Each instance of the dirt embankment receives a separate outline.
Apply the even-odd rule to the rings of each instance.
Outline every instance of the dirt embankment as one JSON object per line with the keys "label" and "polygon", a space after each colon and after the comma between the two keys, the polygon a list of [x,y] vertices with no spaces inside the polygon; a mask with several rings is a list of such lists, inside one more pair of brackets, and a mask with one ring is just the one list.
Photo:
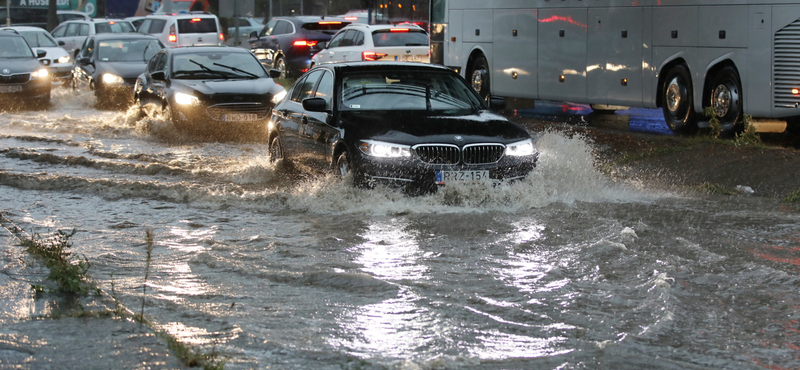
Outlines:
{"label": "dirt embankment", "polygon": [[699,134],[691,137],[663,136],[564,124],[525,122],[525,126],[533,131],[558,130],[570,134],[580,134],[593,141],[598,162],[614,176],[622,178],[635,178],[656,186],[702,189],[725,193],[734,193],[738,187],[750,187],[755,195],[780,199],[798,193],[800,187],[800,134],[759,134],[764,145],[753,145],[737,144],[735,140],[713,139],[708,135]]}

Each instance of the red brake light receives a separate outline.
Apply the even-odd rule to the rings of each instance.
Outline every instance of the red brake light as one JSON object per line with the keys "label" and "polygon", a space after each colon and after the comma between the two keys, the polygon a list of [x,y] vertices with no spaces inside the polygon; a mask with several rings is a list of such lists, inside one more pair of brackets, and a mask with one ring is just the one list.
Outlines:
{"label": "red brake light", "polygon": [[109,21],[109,24],[112,25],[116,23],[115,21]]}
{"label": "red brake light", "polygon": [[169,34],[168,37],[168,41],[171,42],[177,42],[177,36],[174,34]]}
{"label": "red brake light", "polygon": [[190,20],[190,23],[194,23],[199,22],[202,20],[199,18],[194,18]]}
{"label": "red brake light", "polygon": [[298,40],[293,43],[294,46],[310,46],[308,47],[315,46],[318,42],[318,41]]}
{"label": "red brake light", "polygon": [[342,22],[338,21],[321,21],[317,23],[321,25],[329,25],[338,24],[342,24]]}
{"label": "red brake light", "polygon": [[362,61],[376,61],[388,55],[384,53],[371,52],[369,51],[365,51],[363,52],[362,53]]}
{"label": "red brake light", "polygon": [[392,28],[391,27],[390,32],[409,32],[409,29],[407,28]]}
{"label": "red brake light", "polygon": [[220,33],[219,36],[220,41],[224,41],[225,40],[224,38],[224,34],[222,33]]}
{"label": "red brake light", "polygon": [[343,19],[350,21],[354,21],[358,20],[358,17],[346,17]]}

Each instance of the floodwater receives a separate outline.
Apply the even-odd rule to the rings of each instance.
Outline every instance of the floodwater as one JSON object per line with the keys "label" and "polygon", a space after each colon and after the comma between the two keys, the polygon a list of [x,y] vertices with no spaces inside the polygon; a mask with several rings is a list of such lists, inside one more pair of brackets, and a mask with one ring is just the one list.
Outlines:
{"label": "floodwater", "polygon": [[[409,197],[391,189],[360,190],[319,175],[296,179],[268,162],[265,146],[250,142],[207,142],[181,136],[167,124],[148,117],[138,122],[127,112],[94,110],[92,96],[56,89],[50,108],[0,113],[0,212],[32,234],[76,229],[72,249],[91,261],[90,277],[128,307],[140,308],[146,263],[145,229],[156,235],[145,299],[145,316],[157,326],[203,352],[219,354],[232,369],[800,369],[800,214],[789,206],[757,196],[704,196],[670,193],[659,187],[607,178],[596,167],[590,142],[552,132],[535,135],[541,163],[527,180],[507,186],[446,188],[434,195]],[[23,320],[40,306],[31,301],[4,323]],[[3,249],[17,248],[12,237],[1,236]]]}

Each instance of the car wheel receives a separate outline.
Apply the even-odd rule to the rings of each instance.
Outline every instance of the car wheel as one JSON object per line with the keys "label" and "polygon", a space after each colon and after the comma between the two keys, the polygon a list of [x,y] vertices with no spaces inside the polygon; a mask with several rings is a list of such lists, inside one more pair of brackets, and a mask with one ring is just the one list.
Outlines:
{"label": "car wheel", "polygon": [[708,91],[710,98],[709,105],[713,110],[718,120],[721,127],[721,136],[731,137],[744,130],[742,117],[743,111],[743,105],[741,99],[741,85],[738,73],[733,67],[727,66],[715,75],[714,81],[710,86]]}
{"label": "car wheel", "polygon": [[141,119],[145,117],[146,116],[145,111],[138,93],[136,93],[135,95],[134,93],[133,103],[135,107],[136,111],[136,117],[137,119]]}
{"label": "car wheel", "polygon": [[696,114],[693,107],[693,98],[691,78],[686,67],[682,65],[678,65],[670,69],[666,76],[665,82],[662,91],[662,108],[666,123],[673,132],[684,134],[692,133],[697,130]]}
{"label": "car wheel", "polygon": [[269,142],[269,162],[274,163],[279,161],[283,159],[284,157],[283,151],[279,136],[275,135]]}
{"label": "car wheel", "polygon": [[484,100],[488,100],[490,93],[490,75],[487,62],[484,56],[480,56],[472,63],[468,73],[469,82],[473,88]]}
{"label": "car wheel", "polygon": [[275,59],[274,65],[274,69],[275,69],[281,72],[280,78],[284,79],[288,78],[289,73],[288,73],[285,59],[281,56],[280,56]]}
{"label": "car wheel", "polygon": [[349,154],[346,150],[339,155],[337,160],[335,172],[340,178],[344,178],[352,172],[352,166]]}
{"label": "car wheel", "polygon": [[170,105],[169,104],[165,104],[162,108],[160,119],[173,125],[176,129],[181,130],[185,129],[182,127],[178,124],[177,120],[174,119],[174,113]]}

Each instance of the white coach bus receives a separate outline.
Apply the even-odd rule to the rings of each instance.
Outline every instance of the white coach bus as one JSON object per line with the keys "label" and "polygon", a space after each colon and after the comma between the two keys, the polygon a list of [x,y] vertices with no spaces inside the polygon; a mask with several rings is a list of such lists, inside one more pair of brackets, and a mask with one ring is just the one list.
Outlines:
{"label": "white coach bus", "polygon": [[712,106],[720,121],[724,134],[730,135],[743,130],[743,113],[756,119],[787,121],[793,129],[800,115],[800,1],[780,0],[430,0],[431,60],[460,72],[481,95],[588,103],[599,110],[622,106],[662,108],[667,123],[674,132],[690,133],[696,130],[704,108]]}

